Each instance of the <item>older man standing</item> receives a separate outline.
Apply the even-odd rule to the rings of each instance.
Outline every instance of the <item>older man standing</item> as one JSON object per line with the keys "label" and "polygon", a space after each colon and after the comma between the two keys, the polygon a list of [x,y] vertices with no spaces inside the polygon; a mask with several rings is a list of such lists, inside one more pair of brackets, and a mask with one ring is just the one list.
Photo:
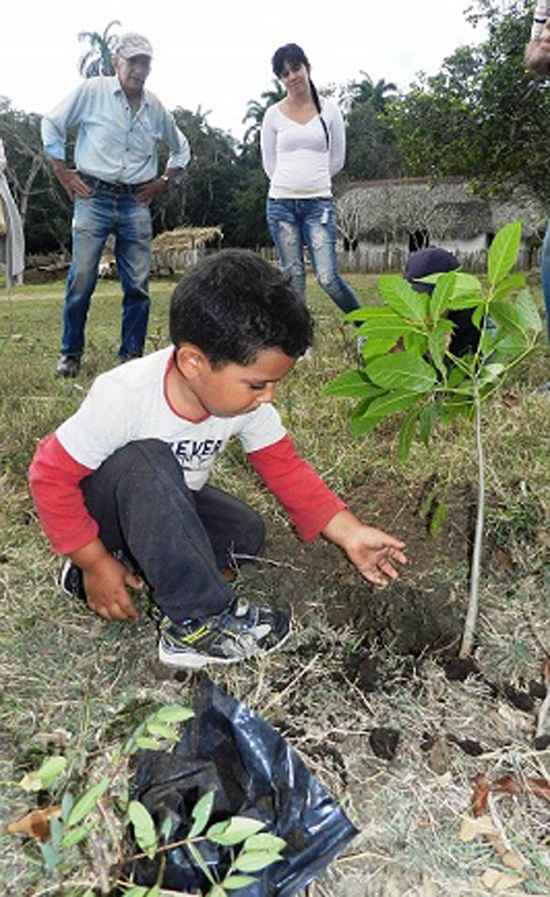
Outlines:
{"label": "older man standing", "polygon": [[[538,0],[535,7],[533,25],[531,33],[531,39],[525,48],[525,64],[533,74],[550,77],[550,0]],[[547,228],[541,255],[541,278],[545,303],[546,315],[547,341],[550,346],[550,221]]]}
{"label": "older man standing", "polygon": [[[176,125],[172,116],[144,85],[150,71],[153,52],[149,40],[140,34],[128,33],[121,37],[113,61],[115,76],[89,78],[42,120],[43,145],[58,179],[74,202],[72,233],[72,259],[67,279],[63,316],[63,334],[56,372],[61,377],[77,377],[84,347],[84,330],[91,297],[97,281],[100,258],[109,234],[115,235],[115,256],[123,293],[119,358],[124,361],[143,354],[150,304],[148,283],[151,249],[152,227],[149,203],[167,189],[170,181],[186,166],[190,156],[188,142]],[[75,151],[75,170],[65,166],[65,143],[67,131],[75,125],[78,129]],[[166,143],[170,153],[164,173],[158,177],[158,142]]]}

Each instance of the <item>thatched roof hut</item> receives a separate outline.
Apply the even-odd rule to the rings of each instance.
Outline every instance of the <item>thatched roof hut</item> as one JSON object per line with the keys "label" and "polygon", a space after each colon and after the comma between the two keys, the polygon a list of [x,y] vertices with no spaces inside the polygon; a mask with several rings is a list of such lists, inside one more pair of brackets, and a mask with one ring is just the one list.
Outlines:
{"label": "thatched roof hut", "polygon": [[223,232],[220,226],[202,227],[189,227],[179,227],[179,228],[159,234],[152,240],[152,272],[168,271],[172,273],[182,271],[198,261],[201,256],[209,249],[218,249],[223,241]]}
{"label": "thatched roof hut", "polygon": [[350,268],[350,255],[355,253],[362,257],[361,264],[351,266],[377,270],[401,266],[409,251],[431,243],[441,245],[456,253],[463,263],[475,269],[484,266],[486,251],[495,233],[508,222],[521,219],[523,223],[523,243],[527,252],[530,239],[544,230],[547,215],[540,203],[525,191],[514,189],[507,200],[485,199],[475,194],[465,179],[448,177],[433,182],[426,178],[371,181],[350,184],[336,202],[338,228],[346,258],[344,262]]}

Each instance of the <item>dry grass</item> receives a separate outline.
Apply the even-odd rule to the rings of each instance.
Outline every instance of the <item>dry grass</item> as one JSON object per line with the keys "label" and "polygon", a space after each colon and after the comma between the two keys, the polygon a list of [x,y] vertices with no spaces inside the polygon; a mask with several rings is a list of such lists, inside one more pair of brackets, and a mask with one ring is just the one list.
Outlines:
{"label": "dry grass", "polygon": [[[550,753],[532,746],[540,697],[522,712],[503,693],[508,684],[526,692],[531,681],[539,682],[544,651],[550,651],[548,535],[544,528],[548,505],[548,397],[536,393],[536,386],[548,377],[547,359],[541,350],[524,367],[485,413],[489,501],[487,546],[477,660],[481,675],[450,682],[436,656],[413,663],[387,631],[365,643],[355,616],[336,625],[331,611],[354,594],[366,607],[380,599],[360,586],[331,547],[301,548],[274,500],[261,489],[236,448],[227,453],[215,475],[224,487],[246,498],[267,516],[271,535],[266,562],[244,569],[237,587],[253,599],[285,597],[296,607],[296,634],[290,648],[267,660],[211,673],[214,680],[276,725],[362,832],[347,851],[307,893],[316,897],[462,897],[488,893],[478,878],[489,866],[506,871],[487,838],[464,843],[459,836],[462,817],[470,812],[473,775],[550,778]],[[175,676],[156,662],[156,629],[144,611],[136,627],[104,622],[62,598],[54,587],[58,563],[45,546],[26,488],[25,474],[37,440],[76,408],[91,377],[115,362],[119,308],[116,283],[101,284],[88,325],[89,344],[82,380],[62,383],[54,379],[61,285],[14,289],[11,299],[0,299],[1,422],[0,517],[0,597],[3,625],[0,637],[0,674],[3,685],[0,807],[4,821],[21,815],[33,802],[15,783],[50,753],[67,752],[76,781],[83,782],[110,758],[123,737],[153,708],[168,701],[191,702],[195,683],[192,675]],[[445,541],[429,543],[419,520],[406,510],[431,474],[465,488],[473,480],[471,436],[463,423],[436,433],[429,452],[415,447],[405,470],[394,462],[398,426],[390,422],[360,441],[347,432],[347,402],[322,397],[323,385],[353,362],[353,342],[336,309],[311,285],[318,335],[314,359],[300,363],[280,388],[277,403],[301,451],[342,495],[361,495],[363,517],[408,536],[421,547],[402,577],[403,587],[428,590],[445,581],[461,613],[467,569],[464,559],[447,555]],[[491,796],[490,812],[509,844],[526,862],[522,883],[507,893],[550,893],[550,803],[528,794]],[[3,833],[0,887],[13,897],[60,893],[42,871],[37,846]],[[171,285],[155,283],[149,349],[167,341],[166,308]],[[68,895],[82,895],[95,876],[93,858],[76,850]],[[401,738],[393,761],[375,756],[368,738],[375,727],[396,728]],[[377,661],[380,675],[374,692],[361,687],[350,663],[360,650]],[[350,277],[364,302],[375,298],[375,278]],[[471,757],[456,742],[467,738],[480,744],[483,754]],[[510,570],[498,563],[497,546],[514,562]]]}

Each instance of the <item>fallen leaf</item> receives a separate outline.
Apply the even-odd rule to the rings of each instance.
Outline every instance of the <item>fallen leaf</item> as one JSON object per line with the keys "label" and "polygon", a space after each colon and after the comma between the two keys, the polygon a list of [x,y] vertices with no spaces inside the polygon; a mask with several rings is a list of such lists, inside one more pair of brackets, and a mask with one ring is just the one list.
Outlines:
{"label": "fallen leaf", "polygon": [[[518,854],[514,850],[506,849],[503,851],[499,850],[497,845],[495,845],[499,854],[502,863],[508,868],[517,871],[521,871],[526,865],[526,861]],[[502,846],[502,841],[498,843]]]}
{"label": "fallen leaf", "polygon": [[54,805],[47,807],[34,810],[8,825],[7,830],[13,833],[19,833],[24,834],[41,841],[47,841],[50,835],[49,820],[50,816],[60,816],[62,807]]}
{"label": "fallen leaf", "polygon": [[522,877],[502,872],[494,868],[490,867],[480,876],[480,880],[486,888],[495,893],[501,893],[518,887],[523,881]]}
{"label": "fallen leaf", "polygon": [[439,735],[434,741],[429,751],[428,759],[428,763],[432,771],[441,777],[448,769],[450,757],[448,744],[444,735]]}
{"label": "fallen leaf", "polygon": [[496,557],[499,568],[506,573],[511,574],[515,572],[516,564],[508,551],[500,547],[497,547],[496,552]]}
{"label": "fallen leaf", "polygon": [[476,818],[468,817],[463,817],[459,835],[461,841],[466,842],[474,840],[478,835],[498,837],[499,832],[495,827],[489,813]]}
{"label": "fallen leaf", "polygon": [[471,800],[471,806],[474,817],[478,817],[486,813],[487,809],[490,787],[486,779],[481,773],[473,777],[474,789]]}
{"label": "fallen leaf", "polygon": [[509,407],[513,407],[517,406],[521,404],[521,397],[515,394],[511,393],[503,393],[501,396],[503,403]]}

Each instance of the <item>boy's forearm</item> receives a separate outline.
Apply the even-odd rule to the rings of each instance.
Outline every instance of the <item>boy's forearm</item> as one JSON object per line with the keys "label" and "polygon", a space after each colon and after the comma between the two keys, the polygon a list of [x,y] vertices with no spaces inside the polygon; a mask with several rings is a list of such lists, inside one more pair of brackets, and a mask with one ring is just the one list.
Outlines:
{"label": "boy's forearm", "polygon": [[107,558],[111,557],[103,543],[97,536],[95,539],[83,546],[69,553],[70,558],[82,571],[87,572],[94,569]]}

